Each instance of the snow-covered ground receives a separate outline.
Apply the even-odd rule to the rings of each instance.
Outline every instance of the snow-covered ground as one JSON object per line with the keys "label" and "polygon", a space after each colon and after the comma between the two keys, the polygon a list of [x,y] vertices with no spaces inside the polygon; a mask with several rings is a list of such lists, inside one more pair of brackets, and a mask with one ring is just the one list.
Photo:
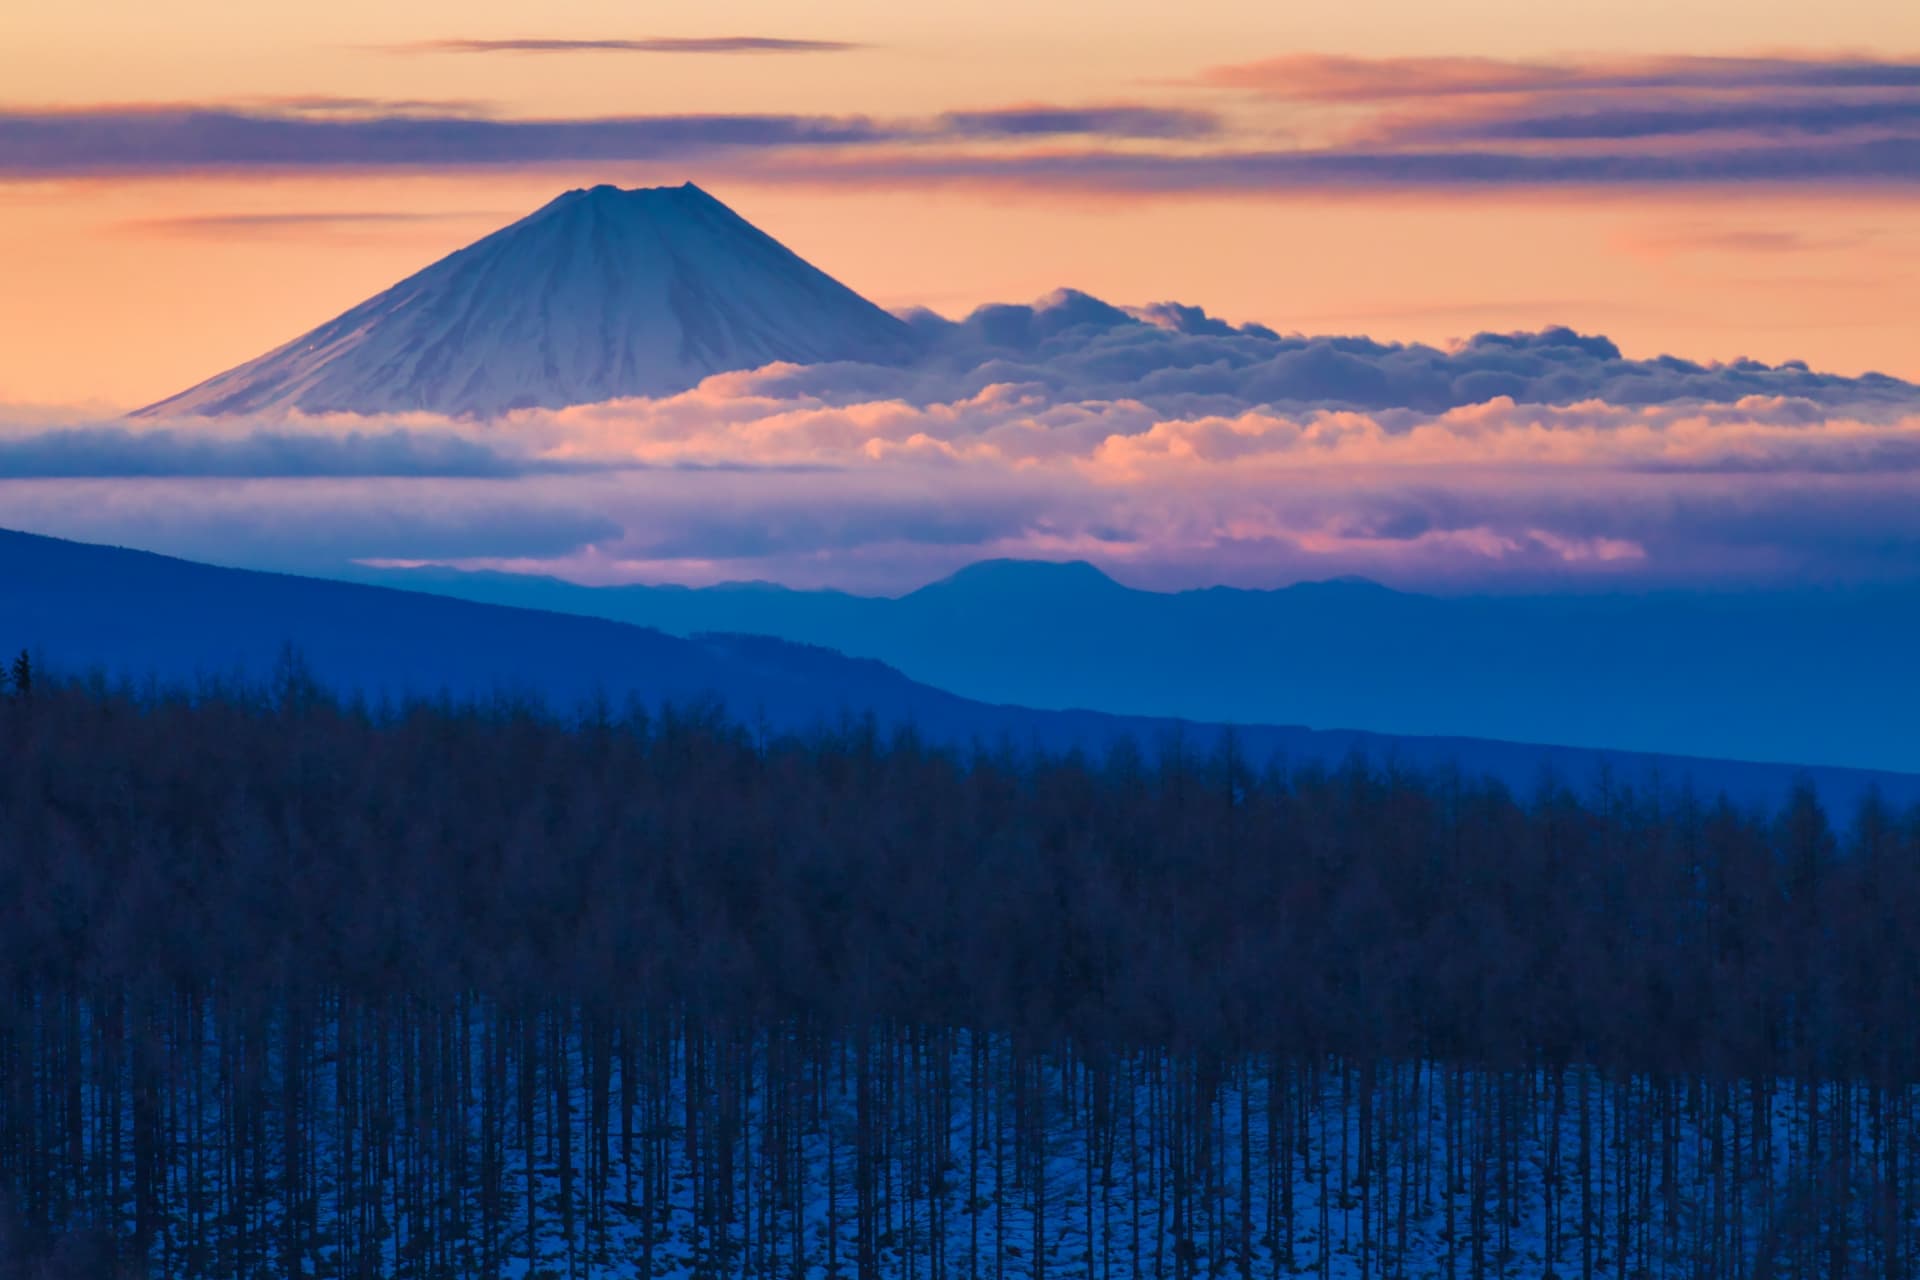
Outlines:
{"label": "snow-covered ground", "polygon": [[[1326,1277],[1752,1275],[1763,1252],[1787,1275],[1795,1252],[1873,1275],[1885,1266],[1882,1164],[1915,1141],[1860,1091],[1665,1086],[1578,1071],[1479,1073],[1412,1062],[1363,1070],[1333,1061],[1294,1065],[1276,1076],[1262,1060],[1202,1072],[1157,1052],[1110,1059],[1103,1079],[1075,1058],[1016,1058],[1006,1041],[953,1036],[876,1040],[867,1096],[873,1274],[916,1280],[1304,1274]],[[608,1167],[596,1179],[589,1055],[568,1033],[569,1109],[556,1106],[551,1040],[531,1077],[511,1055],[493,1104],[504,1142],[493,1258],[481,1239],[484,1036],[474,1035],[454,1126],[415,1111],[425,1076],[393,1070],[385,1095],[363,1071],[345,1092],[332,1054],[308,1080],[310,1195],[296,1268],[304,1274],[579,1276],[690,1275],[857,1276],[860,1251],[860,1074],[848,1044],[808,1049],[780,1035],[702,1043],[692,1098],[683,1039],[665,1057],[663,1094],[636,1077],[633,1162],[623,1159],[619,1055],[603,1078]],[[281,1274],[285,1143],[276,1082],[263,1082],[252,1141],[266,1158],[250,1166],[232,1154],[243,1116],[223,1112],[220,1057],[207,1030],[195,1131],[185,1125],[193,1096],[179,1071],[167,1166],[169,1214],[150,1256],[157,1275]],[[87,1089],[88,1177],[103,1185],[103,1094]],[[122,1231],[132,1230],[130,1120],[120,1134]],[[562,1150],[570,1166],[571,1215],[562,1201]],[[1808,1103],[1820,1113],[1818,1146],[1809,1146]],[[1890,1202],[1909,1231],[1914,1214],[1896,1193]],[[779,1080],[789,1105],[769,1106],[769,1083]],[[533,1082],[522,1114],[519,1081]]]}

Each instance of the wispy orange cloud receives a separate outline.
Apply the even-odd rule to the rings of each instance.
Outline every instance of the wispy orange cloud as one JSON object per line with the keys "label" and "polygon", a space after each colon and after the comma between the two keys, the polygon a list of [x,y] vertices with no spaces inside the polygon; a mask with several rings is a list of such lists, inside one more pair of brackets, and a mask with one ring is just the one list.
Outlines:
{"label": "wispy orange cloud", "polygon": [[1920,89],[1920,62],[1855,56],[1739,57],[1666,56],[1645,58],[1525,61],[1475,57],[1420,57],[1368,58],[1299,54],[1207,68],[1194,81],[1209,87],[1243,89],[1281,100],[1329,103],[1374,103],[1427,98],[1662,90],[1849,89]]}
{"label": "wispy orange cloud", "polygon": [[1652,227],[1621,239],[1628,251],[1655,256],[1683,253],[1708,253],[1774,256],[1846,251],[1858,248],[1877,238],[1871,231],[1859,231],[1846,235],[1818,234],[1791,227],[1730,226],[1721,224],[1692,223]]}
{"label": "wispy orange cloud", "polygon": [[303,235],[314,232],[364,229],[479,220],[496,223],[510,216],[496,211],[305,210],[204,214],[126,220],[116,225],[122,230],[138,234],[189,237],[207,237]]}
{"label": "wispy orange cloud", "polygon": [[871,47],[857,42],[756,36],[721,36],[717,37],[673,37],[576,39],[556,38],[474,39],[443,39],[384,46],[390,52],[435,54],[558,53],[628,53],[710,55],[715,54],[792,54],[846,52]]}

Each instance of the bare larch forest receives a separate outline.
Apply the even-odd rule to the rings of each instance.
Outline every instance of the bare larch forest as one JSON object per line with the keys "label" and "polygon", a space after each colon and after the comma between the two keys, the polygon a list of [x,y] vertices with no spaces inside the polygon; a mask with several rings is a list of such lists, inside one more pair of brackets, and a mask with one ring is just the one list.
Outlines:
{"label": "bare larch forest", "polygon": [[1768,814],[1577,778],[1522,797],[1473,778],[1406,774],[1361,762],[1330,772],[1157,743],[1101,759],[1035,757],[1007,744],[950,752],[860,725],[771,741],[708,710],[548,712],[511,702],[370,707],[331,699],[294,674],[270,690],[129,691],[47,679],[0,701],[0,1251],[19,1275],[526,1277],[666,1276],[952,1280],[1308,1275],[1372,1277],[1909,1276],[1920,1248],[1916,1103],[1920,819],[1874,807],[1829,819],[1806,792]]}

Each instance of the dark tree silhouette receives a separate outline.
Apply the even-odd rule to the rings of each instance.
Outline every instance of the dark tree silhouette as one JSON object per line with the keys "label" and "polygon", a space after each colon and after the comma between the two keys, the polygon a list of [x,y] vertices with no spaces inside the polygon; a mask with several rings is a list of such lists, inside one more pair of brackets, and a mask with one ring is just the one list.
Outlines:
{"label": "dark tree silhouette", "polygon": [[15,1275],[108,1274],[135,1261],[170,1276],[810,1275],[948,1280],[1259,1276],[1291,1268],[1369,1276],[1912,1275],[1920,1238],[1915,1182],[1920,819],[1873,804],[1837,828],[1806,791],[1769,816],[1690,797],[1548,786],[1526,799],[1488,782],[1367,767],[1292,770],[1166,743],[1101,759],[942,751],[857,721],[809,738],[769,738],[700,708],[551,715],[522,701],[370,707],[333,701],[290,660],[272,688],[131,692],[38,677],[33,704],[0,703],[0,1183],[12,1196],[0,1239]]}

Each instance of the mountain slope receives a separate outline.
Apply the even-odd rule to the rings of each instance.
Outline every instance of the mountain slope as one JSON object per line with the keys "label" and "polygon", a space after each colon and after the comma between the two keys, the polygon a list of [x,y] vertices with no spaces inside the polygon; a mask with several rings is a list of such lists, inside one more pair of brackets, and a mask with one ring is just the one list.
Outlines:
{"label": "mountain slope", "polygon": [[[879,662],[763,637],[717,634],[685,639],[606,620],[474,603],[387,588],[208,566],[151,554],[0,530],[0,653],[26,645],[57,669],[138,680],[270,675],[287,645],[296,645],[314,675],[333,687],[379,695],[523,693],[566,709],[598,695],[656,703],[714,698],[738,718],[779,731],[839,724],[849,715],[871,714],[882,730],[910,725],[933,742],[1101,751],[1124,737],[1152,752],[1176,737],[1190,750],[1210,752],[1227,732],[1219,725],[1078,711],[1040,711],[973,701],[913,681]],[[1690,785],[1705,796],[1723,793],[1741,805],[1776,805],[1801,777],[1812,783],[1837,817],[1845,818],[1871,788],[1897,807],[1920,804],[1920,775],[1744,763],[1446,737],[1397,737],[1353,731],[1255,725],[1234,729],[1239,750],[1249,760],[1336,765],[1355,754],[1416,768],[1452,767],[1496,777],[1527,794],[1549,775],[1585,789],[1606,770],[1617,785]]]}
{"label": "mountain slope", "polygon": [[426,569],[372,575],[374,580],[470,598],[608,617],[682,634],[722,629],[773,635],[884,661],[917,680],[985,701],[1217,721],[1343,725],[1384,733],[1445,734],[1718,757],[1801,761],[1920,771],[1920,741],[1906,728],[1920,718],[1920,683],[1913,680],[1911,636],[1920,632],[1920,590],[1888,586],[1715,594],[1679,591],[1584,595],[1441,597],[1404,593],[1361,581],[1307,583],[1272,591],[1221,588],[1165,593],[1124,588],[1089,565],[988,562],[897,599],[802,591],[578,586],[553,579]]}
{"label": "mountain slope", "polygon": [[849,358],[883,362],[908,354],[915,342],[909,327],[784,248],[690,182],[682,187],[623,190],[609,186],[567,192],[529,216],[455,253],[286,345],[141,411],[135,416],[214,415],[282,410],[369,413],[417,410],[486,417],[525,407],[546,407],[679,392],[712,374],[782,361],[805,363]]}

